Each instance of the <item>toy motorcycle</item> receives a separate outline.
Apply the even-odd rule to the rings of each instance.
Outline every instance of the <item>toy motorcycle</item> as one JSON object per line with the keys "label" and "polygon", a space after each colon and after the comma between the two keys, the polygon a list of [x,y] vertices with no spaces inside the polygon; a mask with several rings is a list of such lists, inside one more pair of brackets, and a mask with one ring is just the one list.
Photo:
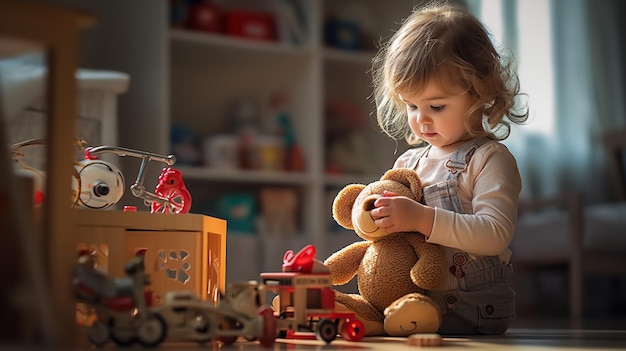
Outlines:
{"label": "toy motorcycle", "polygon": [[89,332],[89,340],[96,346],[104,346],[111,338],[117,345],[126,346],[137,341],[145,346],[155,346],[162,342],[166,335],[166,325],[160,315],[151,312],[149,308],[152,304],[152,291],[145,288],[150,282],[144,268],[144,257],[141,252],[134,256],[125,266],[126,277],[120,278],[110,278],[95,266],[95,256],[88,252],[81,252],[74,272],[73,283],[74,294],[78,302],[85,303],[94,310],[97,317],[90,327]]}

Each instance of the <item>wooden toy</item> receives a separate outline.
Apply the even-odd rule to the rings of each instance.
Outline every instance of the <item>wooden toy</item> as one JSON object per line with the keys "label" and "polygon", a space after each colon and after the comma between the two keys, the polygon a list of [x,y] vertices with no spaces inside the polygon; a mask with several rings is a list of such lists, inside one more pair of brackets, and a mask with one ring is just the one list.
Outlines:
{"label": "wooden toy", "polygon": [[143,251],[146,271],[151,277],[153,297],[157,304],[165,300],[165,293],[173,291],[191,291],[202,299],[217,303],[219,296],[226,289],[226,220],[198,214],[149,213],[145,211],[129,212],[102,210],[74,209],[79,234],[78,248],[95,251],[99,267],[110,276],[123,276],[125,263],[139,251]]}
{"label": "wooden toy", "polygon": [[313,339],[317,338],[328,343],[333,342],[339,333],[348,341],[359,341],[365,334],[364,324],[351,312],[342,312],[335,310],[335,295],[331,284],[330,271],[319,261],[315,259],[316,248],[312,245],[308,245],[295,255],[290,249],[285,254],[283,260],[283,271],[275,273],[261,273],[261,280],[264,289],[278,293],[278,307],[275,313],[279,335],[286,338],[299,339]]}
{"label": "wooden toy", "polygon": [[442,338],[439,334],[433,333],[416,333],[418,334],[413,334],[407,337],[407,344],[411,346],[425,347],[429,347],[442,346],[443,342]]}

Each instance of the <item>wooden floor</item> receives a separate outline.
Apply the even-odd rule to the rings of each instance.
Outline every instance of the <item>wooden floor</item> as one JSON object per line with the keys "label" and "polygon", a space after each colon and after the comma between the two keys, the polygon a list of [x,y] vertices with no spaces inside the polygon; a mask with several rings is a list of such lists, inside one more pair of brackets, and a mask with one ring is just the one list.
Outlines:
{"label": "wooden floor", "polygon": [[[407,338],[381,337],[367,337],[358,342],[351,342],[338,339],[329,344],[316,340],[293,340],[277,339],[274,345],[268,348],[263,347],[257,342],[253,342],[242,339],[229,346],[224,346],[218,343],[210,343],[202,345],[195,343],[165,342],[156,349],[165,350],[205,351],[210,350],[238,350],[242,351],[265,350],[272,350],[276,351],[285,350],[332,350],[397,351],[422,349],[427,350],[459,351],[490,350],[510,351],[519,350],[537,351],[550,350],[587,351],[608,350],[626,350],[626,330],[556,329],[533,329],[513,328],[503,335],[499,336],[443,337],[443,344],[439,347],[422,347],[408,345]],[[17,345],[0,345],[0,350],[39,351],[41,347],[21,347]],[[76,351],[83,351],[96,350],[88,346],[75,348]],[[109,344],[101,349],[106,350],[119,349],[113,344]],[[125,349],[140,349],[139,345]]]}
{"label": "wooden floor", "polygon": [[[514,325],[502,336],[444,337],[442,347],[423,347],[411,346],[407,344],[407,338],[379,337],[369,337],[357,342],[349,342],[339,338],[329,344],[316,340],[293,340],[277,339],[273,347],[269,348],[263,348],[256,342],[250,342],[243,339],[230,346],[223,346],[219,344],[200,345],[193,343],[181,343],[167,342],[161,345],[158,349],[171,350],[198,351],[203,350],[238,350],[242,351],[265,350],[312,350],[352,350],[375,351],[431,350],[454,351],[493,350],[507,351],[526,350],[533,351],[556,350],[582,351],[613,350],[626,350],[626,316],[594,318],[588,316],[583,323],[573,323],[567,318],[555,316],[548,316],[540,318],[519,318],[515,320]],[[114,345],[110,345],[104,349],[114,349]],[[80,351],[91,350],[83,347]]]}
{"label": "wooden floor", "polygon": [[[523,350],[541,351],[546,350],[626,350],[626,330],[567,330],[545,329],[512,329],[504,335],[495,337],[449,337],[443,338],[443,345],[439,347],[420,347],[407,345],[406,338],[376,337],[370,337],[357,342],[350,342],[338,339],[327,345],[323,342],[315,340],[305,341],[301,340],[297,341],[280,339],[270,348],[263,348],[257,342],[242,341],[226,347],[216,344],[210,344],[201,346],[191,343],[166,343],[160,346],[159,349],[170,350],[241,350],[332,350],[397,351],[423,349],[439,349],[447,351],[496,350],[506,351]],[[112,346],[104,349],[112,349]]]}
{"label": "wooden floor", "polygon": [[[442,347],[421,347],[408,345],[407,338],[381,337],[368,337],[358,342],[350,342],[338,338],[329,344],[316,340],[295,340],[277,339],[272,347],[264,348],[257,342],[250,342],[242,338],[229,347],[216,343],[201,344],[190,342],[165,342],[158,347],[159,350],[183,350],[187,351],[214,350],[238,350],[242,351],[265,350],[330,350],[397,351],[422,349],[450,351],[495,350],[507,351],[522,350],[536,351],[551,350],[587,351],[608,350],[626,350],[626,315],[615,318],[587,318],[580,329],[576,328],[565,318],[548,318],[516,319],[514,326],[501,336],[474,336],[444,337]],[[43,348],[14,345],[3,345],[0,341],[0,350],[38,351]],[[75,351],[91,351],[96,349],[89,346],[86,339],[81,338]],[[118,349],[114,343],[108,343],[102,350]],[[141,349],[137,344],[126,350]]]}

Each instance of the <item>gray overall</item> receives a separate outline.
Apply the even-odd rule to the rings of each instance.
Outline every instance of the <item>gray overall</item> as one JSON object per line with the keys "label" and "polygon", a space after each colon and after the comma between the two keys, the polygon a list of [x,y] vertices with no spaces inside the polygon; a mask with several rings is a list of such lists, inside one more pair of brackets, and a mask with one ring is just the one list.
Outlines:
{"label": "gray overall", "polygon": [[[447,289],[443,291],[430,291],[426,292],[439,306],[443,314],[442,324],[439,330],[440,334],[501,334],[505,332],[515,316],[515,293],[511,286],[513,269],[511,263],[505,263],[497,256],[484,256],[474,259],[467,253],[454,248],[442,247],[446,256],[448,271],[454,277],[447,277]],[[460,213],[465,213],[457,194],[457,176],[465,170],[475,150],[490,139],[482,138],[467,142],[454,152],[445,165],[450,169],[447,181],[425,187],[423,201],[428,206],[442,208]],[[408,168],[416,169],[418,161],[427,153],[428,146],[423,151],[417,152],[407,165]]]}

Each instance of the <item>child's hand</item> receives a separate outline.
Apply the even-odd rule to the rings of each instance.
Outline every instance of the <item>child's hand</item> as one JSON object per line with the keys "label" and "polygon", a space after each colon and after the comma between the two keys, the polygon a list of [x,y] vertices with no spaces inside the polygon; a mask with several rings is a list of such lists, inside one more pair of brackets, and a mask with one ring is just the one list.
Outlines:
{"label": "child's hand", "polygon": [[378,227],[386,229],[389,233],[415,231],[418,231],[419,223],[420,218],[418,214],[424,211],[420,209],[424,206],[417,202],[404,196],[400,196],[390,191],[384,191],[383,196],[374,202],[375,208],[369,212]]}

